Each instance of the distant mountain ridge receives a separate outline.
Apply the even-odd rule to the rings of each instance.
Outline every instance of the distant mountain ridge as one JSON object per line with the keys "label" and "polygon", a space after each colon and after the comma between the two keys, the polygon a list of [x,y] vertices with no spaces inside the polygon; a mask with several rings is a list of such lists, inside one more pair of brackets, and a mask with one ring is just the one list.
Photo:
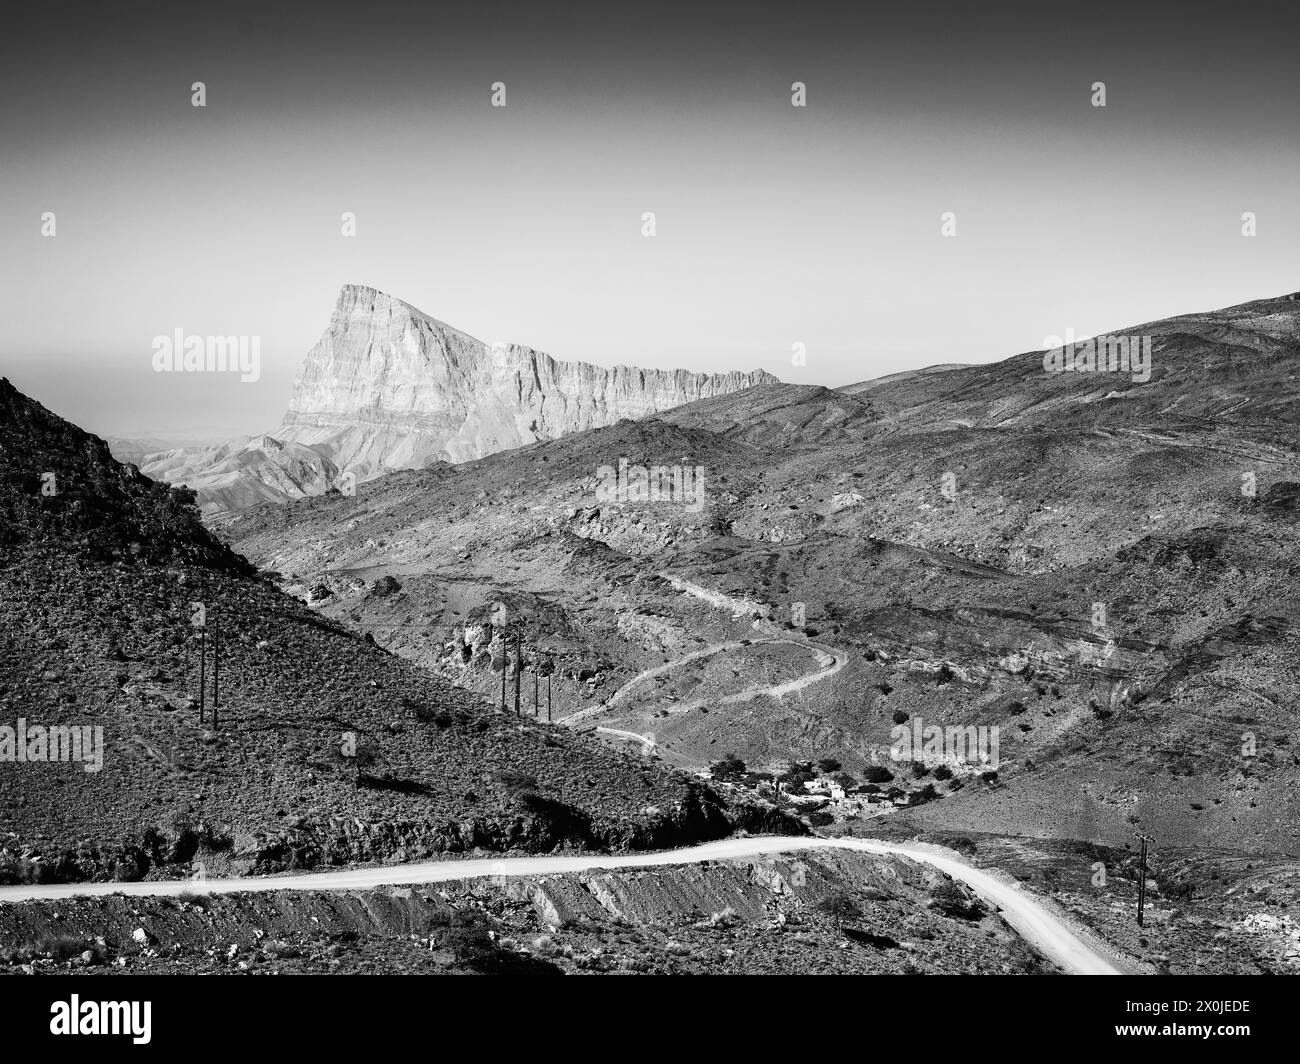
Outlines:
{"label": "distant mountain ridge", "polygon": [[305,359],[280,430],[210,448],[184,448],[147,456],[140,468],[151,477],[196,488],[204,510],[223,511],[324,492],[345,471],[362,481],[400,469],[419,469],[439,461],[461,462],[570,433],[653,415],[681,405],[776,381],[766,370],[714,374],[565,362],[524,346],[484,343],[375,288],[347,284],[342,290],[327,330]]}

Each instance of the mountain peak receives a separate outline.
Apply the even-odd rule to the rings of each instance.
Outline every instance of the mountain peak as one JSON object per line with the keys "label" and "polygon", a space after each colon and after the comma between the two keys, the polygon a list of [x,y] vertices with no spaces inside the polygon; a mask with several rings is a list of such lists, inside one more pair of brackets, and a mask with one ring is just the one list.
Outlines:
{"label": "mountain peak", "polygon": [[230,469],[231,447],[153,456],[144,465],[150,475],[196,487],[207,510],[238,509],[250,503],[323,492],[341,471],[365,480],[394,470],[422,468],[441,461],[460,462],[579,431],[652,416],[681,405],[779,381],[765,370],[704,373],[560,361],[523,345],[489,345],[372,286],[344,284],[328,327],[303,362],[281,428],[268,435],[256,461],[243,448],[237,470]]}
{"label": "mountain peak", "polygon": [[388,307],[401,307],[414,311],[409,305],[385,292],[370,286],[350,283],[342,285],[336,305],[337,310],[350,310],[361,308],[371,310]]}
{"label": "mountain peak", "polygon": [[[420,323],[431,329],[445,331],[477,344],[481,342],[458,329],[432,316],[409,303],[374,287],[356,284],[345,284],[340,291],[329,330],[358,328],[379,329],[390,327],[394,322],[403,325],[409,322]],[[309,352],[308,363],[312,356]]]}
{"label": "mountain peak", "polygon": [[[297,378],[280,439],[318,443],[327,434],[364,432],[359,451],[330,455],[338,465],[368,476],[391,469],[418,467],[436,459],[463,461],[517,446],[631,418],[649,416],[683,404],[777,380],[765,371],[702,374],[685,370],[649,370],[560,361],[521,345],[491,346],[369,285],[344,285],[328,329],[307,356]],[[373,439],[377,428],[385,439]]]}

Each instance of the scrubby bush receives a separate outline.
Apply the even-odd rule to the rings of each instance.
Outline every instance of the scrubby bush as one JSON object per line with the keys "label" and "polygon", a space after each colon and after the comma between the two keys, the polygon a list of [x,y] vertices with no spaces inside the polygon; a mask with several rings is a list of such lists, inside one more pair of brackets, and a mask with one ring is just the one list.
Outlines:
{"label": "scrubby bush", "polygon": [[723,758],[711,764],[710,771],[714,779],[721,781],[729,781],[737,779],[746,773],[746,764],[732,753],[727,753]]}
{"label": "scrubby bush", "polygon": [[797,787],[816,778],[810,762],[792,762],[789,769],[777,778],[780,782],[792,787]]}
{"label": "scrubby bush", "polygon": [[3,954],[5,961],[10,964],[28,963],[34,959],[48,957],[57,961],[64,961],[90,952],[96,962],[102,963],[105,958],[105,950],[95,942],[70,935],[44,933],[36,938],[28,941]]}
{"label": "scrubby bush", "polygon": [[478,926],[459,926],[449,928],[439,936],[438,945],[452,952],[457,962],[472,967],[491,962],[494,958],[496,949],[485,928]]}
{"label": "scrubby bush", "polygon": [[817,911],[833,919],[838,927],[844,920],[860,918],[862,914],[860,906],[854,897],[846,892],[836,892],[821,900],[816,906]]}
{"label": "scrubby bush", "polygon": [[956,882],[949,878],[936,883],[931,892],[929,907],[945,916],[970,920],[978,920],[985,914],[985,908],[978,898],[970,893]]}

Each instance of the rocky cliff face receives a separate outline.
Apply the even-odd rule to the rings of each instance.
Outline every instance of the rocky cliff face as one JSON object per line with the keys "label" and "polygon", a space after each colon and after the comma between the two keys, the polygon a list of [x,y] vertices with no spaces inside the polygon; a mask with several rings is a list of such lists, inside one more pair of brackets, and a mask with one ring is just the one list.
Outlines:
{"label": "rocky cliff face", "polygon": [[371,288],[347,285],[341,293],[328,330],[308,355],[299,374],[281,435],[284,439],[335,448],[334,462],[364,477],[390,469],[419,467],[436,458],[460,462],[544,439],[651,415],[694,400],[725,394],[775,379],[764,371],[711,374],[618,367],[608,369],[580,362],[562,362],[524,346],[484,343],[426,315],[406,303]]}
{"label": "rocky cliff face", "polygon": [[221,447],[148,456],[141,468],[154,477],[195,487],[206,511],[233,510],[255,503],[324,492],[340,473],[351,472],[361,481],[395,470],[421,468],[438,461],[463,462],[533,442],[650,415],[703,398],[719,396],[776,380],[764,371],[707,374],[676,370],[647,370],[559,361],[524,346],[485,343],[430,317],[406,303],[371,288],[348,285],[341,292],[328,329],[303,362],[282,427],[271,434],[255,447]]}

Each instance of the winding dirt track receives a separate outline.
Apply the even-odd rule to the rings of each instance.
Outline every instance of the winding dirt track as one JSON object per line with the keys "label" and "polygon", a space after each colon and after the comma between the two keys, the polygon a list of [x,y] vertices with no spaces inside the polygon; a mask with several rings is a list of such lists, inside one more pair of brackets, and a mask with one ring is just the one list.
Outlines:
{"label": "winding dirt track", "polygon": [[578,711],[561,719],[559,723],[570,726],[604,715],[616,707],[617,702],[634,687],[649,679],[696,660],[723,652],[771,644],[786,644],[804,648],[830,659],[829,664],[820,662],[817,669],[781,684],[755,686],[730,695],[698,700],[693,702],[661,707],[671,714],[685,713],[703,706],[725,705],[748,701],[761,696],[767,696],[779,699],[830,677],[842,669],[849,659],[846,653],[833,647],[812,641],[783,637],[771,637],[730,641],[706,647],[674,660],[641,672],[622,685],[607,702]]}
{"label": "winding dirt track", "polygon": [[1005,920],[1034,948],[1065,971],[1078,974],[1123,974],[1111,960],[1020,887],[964,863],[949,851],[912,843],[891,843],[873,840],[794,837],[756,837],[729,839],[657,854],[546,856],[495,859],[467,859],[256,878],[8,886],[0,888],[0,903],[117,894],[139,897],[174,896],[186,893],[272,892],[286,890],[365,890],[387,885],[419,884],[498,876],[537,876],[605,869],[640,868],[688,864],[830,848],[846,849],[886,856],[902,856],[927,863],[968,884],[981,898],[1000,909]]}

